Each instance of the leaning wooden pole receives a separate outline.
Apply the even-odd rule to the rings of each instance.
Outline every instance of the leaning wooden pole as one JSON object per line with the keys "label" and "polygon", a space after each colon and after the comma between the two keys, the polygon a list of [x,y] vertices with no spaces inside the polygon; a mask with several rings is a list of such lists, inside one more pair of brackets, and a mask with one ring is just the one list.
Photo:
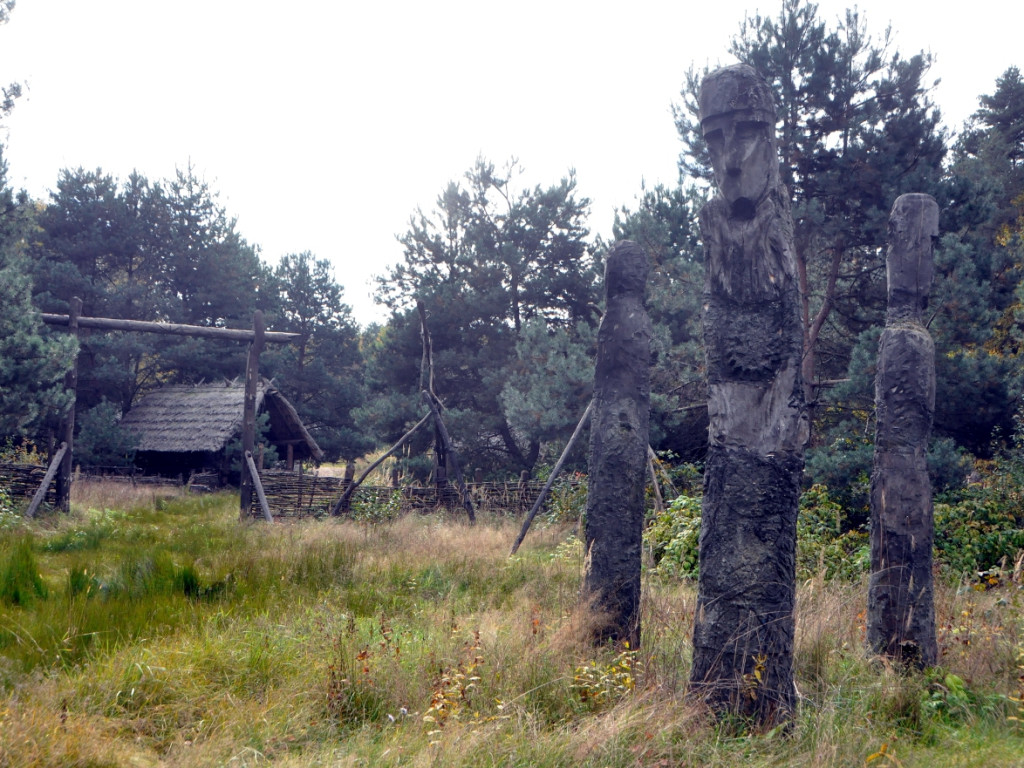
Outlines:
{"label": "leaning wooden pole", "polygon": [[431,410],[436,428],[439,434],[451,463],[461,495],[463,505],[467,513],[470,523],[475,523],[475,514],[470,494],[463,477],[458,456],[440,412],[437,399],[424,389],[421,394],[425,402]]}
{"label": "leaning wooden pole", "polygon": [[[248,351],[244,396],[242,444],[243,456],[247,454],[251,455],[255,447],[256,419],[256,404],[259,381],[259,370],[258,361],[264,345],[265,324],[262,310],[255,310],[253,322],[253,338]],[[240,519],[245,519],[249,514],[252,499],[253,487],[252,474],[243,466],[241,471],[240,488]]]}
{"label": "leaning wooden pole", "polygon": [[[78,373],[78,357],[77,353],[65,378],[65,386],[72,396],[64,424],[63,442],[66,449],[60,467],[57,477],[57,497],[56,501],[58,509],[65,513],[70,512],[70,494],[72,478],[74,433],[76,416],[77,384]],[[73,297],[70,303],[70,311],[68,324],[69,330],[77,339],[79,326],[79,319],[83,304],[82,299],[78,297]]]}
{"label": "leaning wooden pole", "polygon": [[25,512],[25,516],[30,518],[34,517],[37,510],[44,500],[48,489],[54,478],[60,466],[67,451],[67,447],[66,443],[62,443],[59,449],[53,458],[41,484]]}
{"label": "leaning wooden pole", "polygon": [[256,465],[251,451],[245,451],[245,460],[252,483],[257,495],[264,518],[268,522],[273,522],[273,518]]}
{"label": "leaning wooden pole", "polygon": [[376,468],[392,455],[421,427],[432,417],[432,412],[428,412],[419,422],[409,430],[386,452],[375,461],[353,482],[348,484],[342,495],[332,508],[330,515],[337,516],[348,509],[351,498],[354,492]]}
{"label": "leaning wooden pole", "polygon": [[649,453],[647,459],[648,472],[652,486],[652,491],[654,496],[655,506],[655,511],[660,514],[665,509],[663,496],[660,489],[654,464],[653,456]]}
{"label": "leaning wooden pole", "polygon": [[510,557],[515,555],[522,543],[536,515],[541,507],[556,479],[559,475],[566,460],[582,432],[585,425],[589,419],[593,409],[593,401],[591,400],[584,412],[558,460],[551,472],[545,484],[526,517],[519,534],[512,546],[509,555]]}

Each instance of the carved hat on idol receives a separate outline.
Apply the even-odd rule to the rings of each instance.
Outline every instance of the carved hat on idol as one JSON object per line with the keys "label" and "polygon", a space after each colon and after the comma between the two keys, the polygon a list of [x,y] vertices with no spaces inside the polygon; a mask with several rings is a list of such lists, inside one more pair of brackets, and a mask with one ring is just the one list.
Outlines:
{"label": "carved hat on idol", "polygon": [[776,113],[772,91],[768,84],[754,68],[746,64],[737,64],[716,70],[708,74],[702,81],[699,97],[700,118],[703,124],[709,118],[741,111],[752,113],[754,119],[774,126],[776,119]]}

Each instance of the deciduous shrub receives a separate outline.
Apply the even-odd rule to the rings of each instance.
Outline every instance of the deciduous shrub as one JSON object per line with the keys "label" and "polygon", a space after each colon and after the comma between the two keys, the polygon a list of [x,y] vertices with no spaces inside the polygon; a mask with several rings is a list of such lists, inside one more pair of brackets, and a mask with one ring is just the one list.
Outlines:
{"label": "deciduous shrub", "polygon": [[661,575],[692,578],[698,575],[698,546],[701,518],[701,497],[681,495],[671,502],[668,507],[649,522],[644,534],[644,544],[650,554],[656,572]]}

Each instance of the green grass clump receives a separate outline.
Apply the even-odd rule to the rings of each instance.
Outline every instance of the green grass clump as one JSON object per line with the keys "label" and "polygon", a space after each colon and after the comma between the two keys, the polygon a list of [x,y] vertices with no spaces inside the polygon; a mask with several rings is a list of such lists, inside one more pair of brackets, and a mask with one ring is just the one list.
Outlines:
{"label": "green grass clump", "polygon": [[39,571],[33,551],[33,538],[29,535],[25,535],[8,542],[0,551],[0,602],[12,606],[29,607],[37,598],[45,598],[48,591]]}
{"label": "green grass clump", "polygon": [[[646,577],[642,648],[591,646],[595,618],[577,601],[584,555],[570,522],[536,527],[516,557],[506,556],[519,522],[485,514],[476,526],[436,516],[239,524],[236,496],[135,498],[122,489],[97,488],[87,501],[77,500],[73,513],[0,531],[0,564],[29,598],[0,600],[0,766],[313,765],[578,766],[844,766],[869,764],[913,766],[1020,765],[1024,747],[1018,675],[1024,663],[1023,592],[1011,571],[979,590],[941,586],[936,600],[942,668],[916,674],[890,668],[864,652],[865,582],[855,576],[830,581],[828,558],[801,584],[794,662],[801,705],[788,732],[759,733],[740,723],[713,723],[685,699],[695,597],[692,582],[664,572]],[[822,500],[820,520],[831,519]]]}

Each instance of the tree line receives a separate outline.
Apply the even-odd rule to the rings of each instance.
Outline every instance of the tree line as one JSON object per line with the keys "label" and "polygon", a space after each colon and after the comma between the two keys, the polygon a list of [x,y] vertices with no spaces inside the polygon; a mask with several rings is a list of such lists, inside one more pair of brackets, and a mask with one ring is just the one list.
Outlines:
{"label": "tree line", "polygon": [[[253,309],[263,309],[270,329],[300,333],[300,342],[267,351],[264,365],[332,459],[353,457],[395,440],[422,416],[420,323],[416,303],[426,308],[434,356],[435,390],[445,405],[449,428],[470,463],[494,473],[533,471],[558,454],[590,399],[604,260],[612,241],[629,238],[643,245],[652,260],[647,302],[652,324],[652,447],[683,460],[699,461],[705,451],[707,416],[700,328],[703,257],[695,217],[710,192],[710,168],[695,117],[695,91],[703,72],[686,73],[674,117],[682,143],[679,184],[642,189],[632,205],[618,210],[608,239],[590,234],[589,205],[571,172],[554,184],[523,188],[515,162],[499,167],[484,158],[443,189],[432,209],[415,211],[398,241],[402,259],[378,279],[375,299],[391,312],[385,323],[359,329],[325,258],[309,253],[286,254],[274,265],[263,262],[202,179],[189,167],[167,180],[115,179],[99,170],[65,169],[45,202],[10,189],[0,160],[0,435],[43,439],[67,404],[62,375],[74,350],[68,339],[39,325],[37,312],[65,312],[72,295],[84,299],[84,314],[249,328]],[[940,488],[962,483],[972,458],[987,458],[1015,434],[1022,386],[1020,356],[1024,229],[1024,79],[1014,66],[997,79],[969,122],[954,134],[945,129],[931,95],[930,54],[903,55],[887,30],[875,35],[855,9],[836,21],[823,19],[807,0],[785,0],[778,15],[747,17],[727,50],[758,69],[774,88],[778,104],[782,177],[792,200],[801,301],[806,393],[815,420],[807,474],[837,490],[849,508],[866,510],[866,480],[872,456],[874,363],[885,311],[885,250],[889,209],[902,192],[930,193],[942,207],[935,285],[925,321],[936,343],[937,407],[931,456],[933,481]],[[79,387],[80,430],[99,464],[125,455],[116,438],[116,421],[141,394],[164,383],[234,378],[243,370],[244,348],[203,341],[92,333],[81,336]],[[429,435],[422,435],[410,446],[406,471],[422,477],[429,471]],[[17,104],[14,86],[5,89],[5,111]]]}

